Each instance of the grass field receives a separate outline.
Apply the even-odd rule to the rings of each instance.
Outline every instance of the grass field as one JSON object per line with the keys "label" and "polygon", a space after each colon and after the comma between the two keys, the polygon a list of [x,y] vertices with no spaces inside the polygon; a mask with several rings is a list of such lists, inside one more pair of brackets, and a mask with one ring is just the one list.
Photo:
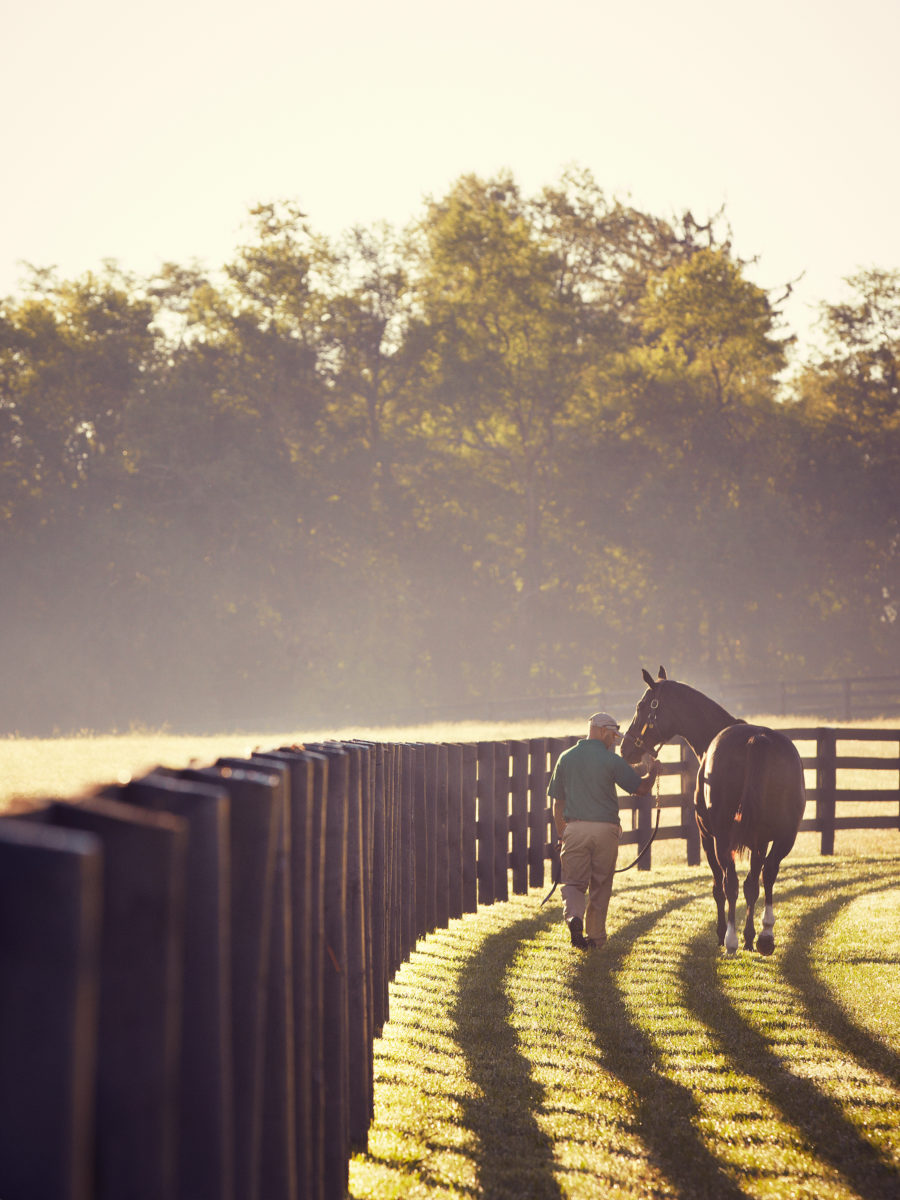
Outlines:
{"label": "grass field", "polygon": [[776,955],[722,957],[715,943],[708,871],[673,867],[623,876],[612,896],[609,945],[586,955],[570,948],[557,903],[541,910],[539,892],[481,911],[422,941],[391,987],[390,1020],[376,1048],[376,1111],[367,1151],[351,1163],[351,1195],[361,1200],[414,1197],[485,1197],[489,1200],[593,1200],[597,1197],[780,1198],[896,1200],[900,1183],[900,1019],[897,926],[900,909],[900,859],[788,859],[779,884]]}

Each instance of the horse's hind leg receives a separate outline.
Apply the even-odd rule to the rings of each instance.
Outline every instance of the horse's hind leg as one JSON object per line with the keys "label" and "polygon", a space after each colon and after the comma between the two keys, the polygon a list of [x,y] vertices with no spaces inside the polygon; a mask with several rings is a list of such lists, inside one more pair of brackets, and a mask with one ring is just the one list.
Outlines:
{"label": "horse's hind leg", "polygon": [[773,899],[774,884],[777,877],[782,859],[790,849],[793,842],[793,837],[788,845],[775,840],[764,861],[762,872],[766,906],[762,922],[762,929],[756,942],[757,950],[764,955],[771,955],[776,947],[773,930],[775,922]]}
{"label": "horse's hind leg", "polygon": [[759,879],[764,860],[762,851],[752,850],[749,869],[742,888],[747,906],[747,914],[743,933],[745,950],[753,950],[755,929],[754,918],[755,907],[759,894],[760,886]]}
{"label": "horse's hind leg", "polygon": [[720,946],[724,944],[726,927],[724,877],[722,869],[716,857],[713,837],[700,827],[701,842],[713,875],[713,886],[712,890],[717,909],[717,939]]}
{"label": "horse's hind leg", "polygon": [[728,839],[716,839],[717,858],[724,872],[724,882],[725,898],[727,902],[727,919],[724,938],[724,946],[729,955],[737,952],[739,943],[736,928],[736,908],[739,887],[733,852],[730,847],[730,833]]}

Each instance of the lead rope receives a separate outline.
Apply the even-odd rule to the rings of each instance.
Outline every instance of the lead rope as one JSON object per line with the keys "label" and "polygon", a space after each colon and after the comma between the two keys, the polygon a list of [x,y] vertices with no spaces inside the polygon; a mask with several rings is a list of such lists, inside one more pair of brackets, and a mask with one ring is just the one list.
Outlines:
{"label": "lead rope", "polygon": [[640,860],[652,844],[657,834],[659,826],[661,809],[660,802],[660,774],[656,775],[656,816],[654,829],[650,838],[631,863],[624,867],[615,869],[614,873],[620,873],[628,870],[634,867]]}

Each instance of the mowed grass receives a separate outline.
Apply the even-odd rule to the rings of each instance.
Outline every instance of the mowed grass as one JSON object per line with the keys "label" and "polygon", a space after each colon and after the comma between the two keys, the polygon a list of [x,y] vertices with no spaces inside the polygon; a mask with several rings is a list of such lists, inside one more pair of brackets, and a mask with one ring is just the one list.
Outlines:
{"label": "mowed grass", "polygon": [[776,953],[767,959],[751,952],[725,958],[716,946],[707,870],[670,867],[622,876],[616,883],[610,913],[610,941],[602,951],[584,954],[570,948],[556,898],[542,910],[539,890],[464,918],[422,941],[391,987],[389,1021],[376,1047],[376,1111],[367,1151],[351,1163],[351,1195],[361,1200],[389,1197],[486,1197],[492,1200],[624,1197],[738,1198],[897,1198],[900,1181],[900,1013],[898,1009],[900,858],[788,859],[776,894]]}

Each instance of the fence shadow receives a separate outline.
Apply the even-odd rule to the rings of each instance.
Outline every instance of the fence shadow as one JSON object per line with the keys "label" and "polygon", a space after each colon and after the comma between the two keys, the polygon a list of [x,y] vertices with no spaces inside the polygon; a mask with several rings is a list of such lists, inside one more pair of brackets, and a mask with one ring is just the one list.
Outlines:
{"label": "fence shadow", "polygon": [[[814,1081],[793,1073],[781,1060],[763,1035],[737,1012],[721,989],[716,968],[717,959],[706,953],[706,936],[698,934],[692,941],[679,969],[679,982],[685,1005],[704,1026],[725,1055],[733,1058],[740,1048],[735,1064],[742,1072],[755,1078],[787,1121],[799,1130],[807,1144],[820,1159],[837,1170],[863,1200],[897,1200],[897,1178],[895,1170],[886,1165],[873,1146],[862,1136],[837,1103],[818,1087]],[[814,885],[790,889],[790,894],[813,893]]]}
{"label": "fence shadow", "polygon": [[658,1072],[656,1053],[649,1037],[633,1023],[614,977],[637,938],[649,932],[662,916],[697,901],[696,890],[687,895],[673,897],[648,913],[635,918],[617,929],[614,937],[600,954],[587,956],[579,968],[577,983],[578,997],[585,1025],[602,1053],[603,1067],[618,1078],[637,1098],[637,1132],[647,1150],[649,1158],[681,1196],[711,1196],[719,1200],[737,1200],[746,1196],[725,1171],[697,1133],[698,1105],[689,1089]]}
{"label": "fence shadow", "polygon": [[544,1103],[543,1089],[533,1080],[530,1062],[520,1053],[511,1019],[512,1005],[503,985],[520,943],[551,927],[555,914],[548,912],[519,921],[488,937],[467,965],[450,1013],[456,1025],[455,1037],[466,1059],[468,1075],[478,1094],[461,1098],[464,1123],[477,1137],[476,1163],[480,1194],[493,1200],[562,1200],[563,1194],[556,1179],[552,1141],[543,1133],[534,1116]]}
{"label": "fence shadow", "polygon": [[[900,1054],[851,1018],[837,1002],[827,984],[818,977],[812,963],[811,949],[820,936],[823,928],[834,919],[845,905],[858,896],[897,888],[896,873],[876,887],[869,882],[851,887],[832,896],[796,922],[791,942],[785,949],[782,966],[785,978],[802,996],[810,1012],[814,1013],[817,1028],[833,1039],[870,1070],[888,1078],[895,1088],[900,1089]],[[900,967],[900,959],[894,957],[894,964]]]}

